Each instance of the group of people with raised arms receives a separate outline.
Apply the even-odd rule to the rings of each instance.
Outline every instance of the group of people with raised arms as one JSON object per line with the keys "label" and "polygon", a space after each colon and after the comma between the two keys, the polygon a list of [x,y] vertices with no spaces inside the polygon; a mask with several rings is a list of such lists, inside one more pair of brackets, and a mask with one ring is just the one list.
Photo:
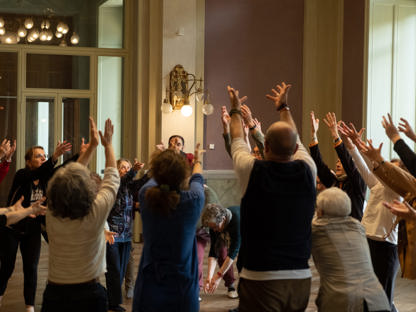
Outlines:
{"label": "group of people with raised arms", "polygon": [[[34,311],[42,225],[49,245],[49,264],[47,285],[43,296],[42,311],[122,311],[122,285],[131,255],[132,219],[134,210],[139,210],[143,223],[143,249],[133,294],[133,311],[199,311],[200,292],[214,293],[223,279],[230,298],[239,298],[238,307],[233,311],[304,311],[308,304],[312,276],[308,260],[312,257],[320,275],[320,287],[316,303],[319,311],[395,311],[394,303],[394,284],[400,263],[403,277],[416,280],[416,209],[416,155],[399,136],[401,131],[416,142],[416,135],[404,118],[397,129],[390,115],[381,122],[401,159],[385,161],[371,140],[362,140],[363,129],[357,131],[353,124],[337,120],[334,113],[328,113],[323,119],[331,134],[338,159],[334,172],[325,163],[319,149],[318,139],[319,119],[311,112],[311,140],[308,152],[301,141],[287,100],[291,85],[278,84],[267,97],[274,105],[277,120],[263,134],[260,122],[252,116],[247,97],[240,97],[239,91],[229,86],[230,108],[222,107],[221,118],[226,151],[231,156],[241,192],[240,206],[223,207],[211,188],[205,185],[201,163],[203,151],[198,143],[193,154],[183,153],[184,138],[176,134],[169,138],[168,148],[158,145],[150,160],[149,169],[141,178],[137,174],[145,164],[122,158],[116,161],[112,144],[113,124],[107,119],[103,132],[97,130],[94,120],[90,117],[90,138],[87,144],[83,141],[80,152],[60,166],[55,167],[59,157],[71,149],[71,143],[61,142],[48,160],[42,147],[34,146],[25,153],[26,167],[16,172],[9,195],[7,208],[0,208],[0,304],[14,267],[18,245],[22,253],[24,277],[24,297],[27,311]],[[0,180],[6,175],[17,143],[4,140],[0,147]],[[87,167],[101,141],[105,154],[105,167],[103,179]],[[207,273],[202,272],[205,246],[210,242]],[[235,259],[239,277],[237,286],[233,268]],[[106,288],[101,285],[99,278],[105,272]],[[249,135],[257,145],[251,149]],[[367,187],[370,192],[366,201]]]}

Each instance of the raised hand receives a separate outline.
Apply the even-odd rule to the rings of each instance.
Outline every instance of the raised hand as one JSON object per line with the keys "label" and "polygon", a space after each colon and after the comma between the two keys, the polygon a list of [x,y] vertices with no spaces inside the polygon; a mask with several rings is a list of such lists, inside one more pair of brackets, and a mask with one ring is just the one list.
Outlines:
{"label": "raised hand", "polygon": [[0,159],[1,159],[7,155],[10,150],[10,140],[4,139],[1,144],[0,147]]}
{"label": "raised hand", "polygon": [[83,137],[81,140],[80,154],[82,154],[87,150],[90,145],[89,143],[85,143],[85,139]]}
{"label": "raised hand", "polygon": [[400,121],[398,129],[401,133],[402,131],[407,137],[416,142],[416,133],[415,133],[407,120],[403,118],[400,118],[401,122]]}
{"label": "raised hand", "polygon": [[387,208],[394,214],[401,218],[408,220],[416,220],[416,210],[405,201],[404,202],[400,202],[394,199],[393,203],[391,203],[383,202],[383,205]]}
{"label": "raised hand", "polygon": [[343,121],[339,121],[338,124],[338,130],[341,135],[343,141],[347,148],[347,149],[351,150],[355,147],[354,146],[352,139],[349,137],[345,128],[349,128],[348,127]]}
{"label": "raised hand", "polygon": [[197,143],[195,147],[194,154],[194,160],[193,158],[194,163],[201,162],[202,156],[204,152],[205,154],[206,150],[202,149],[200,149],[201,144],[199,143]]}
{"label": "raised hand", "polygon": [[258,131],[262,133],[261,124],[261,122],[256,118],[253,119],[253,120],[255,124]]}
{"label": "raised hand", "polygon": [[229,115],[227,110],[225,106],[222,106],[221,109],[221,119],[223,127],[224,133],[229,133],[229,128],[231,120],[231,117]]}
{"label": "raised hand", "polygon": [[162,151],[164,151],[166,148],[163,142],[162,141],[158,144],[156,144],[156,149]]}
{"label": "raised hand", "polygon": [[53,160],[55,161],[66,152],[71,150],[72,148],[72,144],[68,142],[64,141],[62,142],[58,141],[57,147],[56,147],[54,152],[52,156]]}
{"label": "raised hand", "polygon": [[369,138],[367,146],[364,142],[359,142],[357,147],[361,152],[362,153],[370,159],[370,160],[379,162],[380,163],[384,160],[382,156],[381,155],[381,151],[383,144],[382,142],[377,149],[372,144],[372,140],[370,139]]}
{"label": "raised hand", "polygon": [[357,144],[357,143],[361,141],[362,143],[362,136],[365,130],[365,128],[361,128],[360,131],[357,132],[357,131],[353,123],[349,123],[349,126],[348,126],[343,122],[342,122],[338,130],[343,134],[349,137],[356,146]]}
{"label": "raised hand", "polygon": [[99,143],[99,137],[97,128],[96,124],[91,116],[90,118],[89,116],[90,128],[90,140],[89,144],[94,147],[97,147]]}
{"label": "raised hand", "polygon": [[314,111],[311,111],[310,115],[311,125],[311,134],[312,140],[317,141],[317,134],[319,127],[319,119],[315,118]]}
{"label": "raised hand", "polygon": [[139,162],[136,158],[134,160],[133,169],[136,173],[137,172],[143,168],[144,167],[144,163]]}
{"label": "raised hand", "polygon": [[323,120],[324,120],[324,122],[328,127],[330,131],[333,138],[333,139],[337,139],[339,137],[338,130],[338,125],[335,113],[331,112],[328,112]]}
{"label": "raised hand", "polygon": [[393,143],[400,139],[400,135],[397,129],[392,120],[392,118],[390,114],[388,114],[388,120],[384,115],[382,118],[382,125],[385,129],[386,134]]}
{"label": "raised hand", "polygon": [[241,112],[243,120],[245,124],[246,125],[250,128],[254,127],[255,125],[250,108],[246,105],[242,105],[241,108]]}
{"label": "raised hand", "polygon": [[7,152],[5,156],[7,161],[11,162],[11,160],[16,150],[17,145],[16,144],[16,140],[13,140],[13,144],[10,147],[9,151]]}
{"label": "raised hand", "polygon": [[273,95],[267,94],[266,97],[271,100],[274,101],[276,110],[280,110],[283,107],[287,105],[288,95],[289,91],[291,87],[291,84],[286,85],[283,81],[281,85],[277,84],[276,87],[271,89]]}
{"label": "raised hand", "polygon": [[239,91],[229,86],[227,86],[227,90],[230,98],[231,109],[236,109],[240,110],[241,106],[241,105],[245,103],[247,99],[247,96],[245,96],[241,98],[239,96]]}
{"label": "raised hand", "polygon": [[106,147],[112,144],[112,138],[114,130],[114,127],[110,119],[108,118],[105,123],[104,135],[100,129],[99,133],[101,141],[101,144],[105,147]]}

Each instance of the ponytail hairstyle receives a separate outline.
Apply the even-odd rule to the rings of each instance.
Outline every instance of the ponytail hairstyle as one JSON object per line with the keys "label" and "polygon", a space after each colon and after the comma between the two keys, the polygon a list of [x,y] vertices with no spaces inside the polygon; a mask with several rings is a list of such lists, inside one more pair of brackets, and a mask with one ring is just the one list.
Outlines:
{"label": "ponytail hairstyle", "polygon": [[152,211],[160,214],[166,217],[173,210],[175,209],[179,202],[180,198],[180,187],[185,180],[190,174],[190,168],[186,159],[181,155],[172,150],[169,149],[154,155],[151,161],[150,168],[151,177],[154,178],[158,185],[147,190],[145,194],[145,198],[149,205]]}

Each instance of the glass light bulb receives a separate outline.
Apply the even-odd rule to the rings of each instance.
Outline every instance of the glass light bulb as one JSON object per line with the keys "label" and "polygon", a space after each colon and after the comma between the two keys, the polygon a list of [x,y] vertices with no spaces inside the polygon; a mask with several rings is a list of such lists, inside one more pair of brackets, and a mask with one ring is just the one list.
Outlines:
{"label": "glass light bulb", "polygon": [[210,115],[214,112],[214,108],[212,104],[209,103],[205,103],[202,107],[202,111],[204,115]]}
{"label": "glass light bulb", "polygon": [[39,33],[37,29],[34,29],[30,31],[29,36],[33,38],[35,40],[39,38]]}
{"label": "glass light bulb", "polygon": [[48,37],[48,34],[46,30],[42,30],[39,35],[39,39],[42,41],[46,41]]}
{"label": "glass light bulb", "polygon": [[6,32],[5,28],[4,27],[0,27],[0,35],[4,35]]}
{"label": "glass light bulb", "polygon": [[31,29],[34,25],[33,19],[31,18],[27,18],[26,20],[25,18],[24,24],[26,29]]}
{"label": "glass light bulb", "polygon": [[62,31],[60,31],[64,34],[66,34],[69,30],[69,29],[68,25],[64,23],[63,26]]}
{"label": "glass light bulb", "polygon": [[53,34],[51,30],[49,28],[47,31],[47,41],[51,41],[53,37]]}
{"label": "glass light bulb", "polygon": [[22,26],[20,26],[17,33],[18,33],[18,36],[22,38],[26,36],[27,35],[27,31],[26,28],[25,28]]}
{"label": "glass light bulb", "polygon": [[5,23],[4,19],[1,17],[0,18],[0,28],[4,27]]}
{"label": "glass light bulb", "polygon": [[188,117],[192,115],[192,106],[190,105],[183,105],[181,109],[181,113],[184,117]]}
{"label": "glass light bulb", "polygon": [[168,101],[166,98],[165,98],[163,102],[161,107],[161,111],[164,113],[171,113],[173,111],[173,107],[172,106]]}
{"label": "glass light bulb", "polygon": [[57,31],[61,33],[62,33],[64,29],[64,25],[66,25],[62,22],[59,22],[57,25]]}
{"label": "glass light bulb", "polygon": [[63,36],[63,34],[61,32],[57,31],[56,30],[55,36],[58,38],[62,38]]}
{"label": "glass light bulb", "polygon": [[78,35],[74,32],[70,39],[72,44],[75,45],[79,43],[79,39],[80,39],[79,35]]}

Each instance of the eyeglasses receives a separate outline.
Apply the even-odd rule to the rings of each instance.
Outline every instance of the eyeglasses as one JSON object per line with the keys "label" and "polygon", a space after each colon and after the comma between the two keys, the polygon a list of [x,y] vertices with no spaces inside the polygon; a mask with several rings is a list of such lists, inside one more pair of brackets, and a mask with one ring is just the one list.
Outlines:
{"label": "eyeglasses", "polygon": [[48,157],[48,155],[46,154],[36,154],[35,153],[34,158],[39,159],[39,158],[43,158],[47,159]]}

